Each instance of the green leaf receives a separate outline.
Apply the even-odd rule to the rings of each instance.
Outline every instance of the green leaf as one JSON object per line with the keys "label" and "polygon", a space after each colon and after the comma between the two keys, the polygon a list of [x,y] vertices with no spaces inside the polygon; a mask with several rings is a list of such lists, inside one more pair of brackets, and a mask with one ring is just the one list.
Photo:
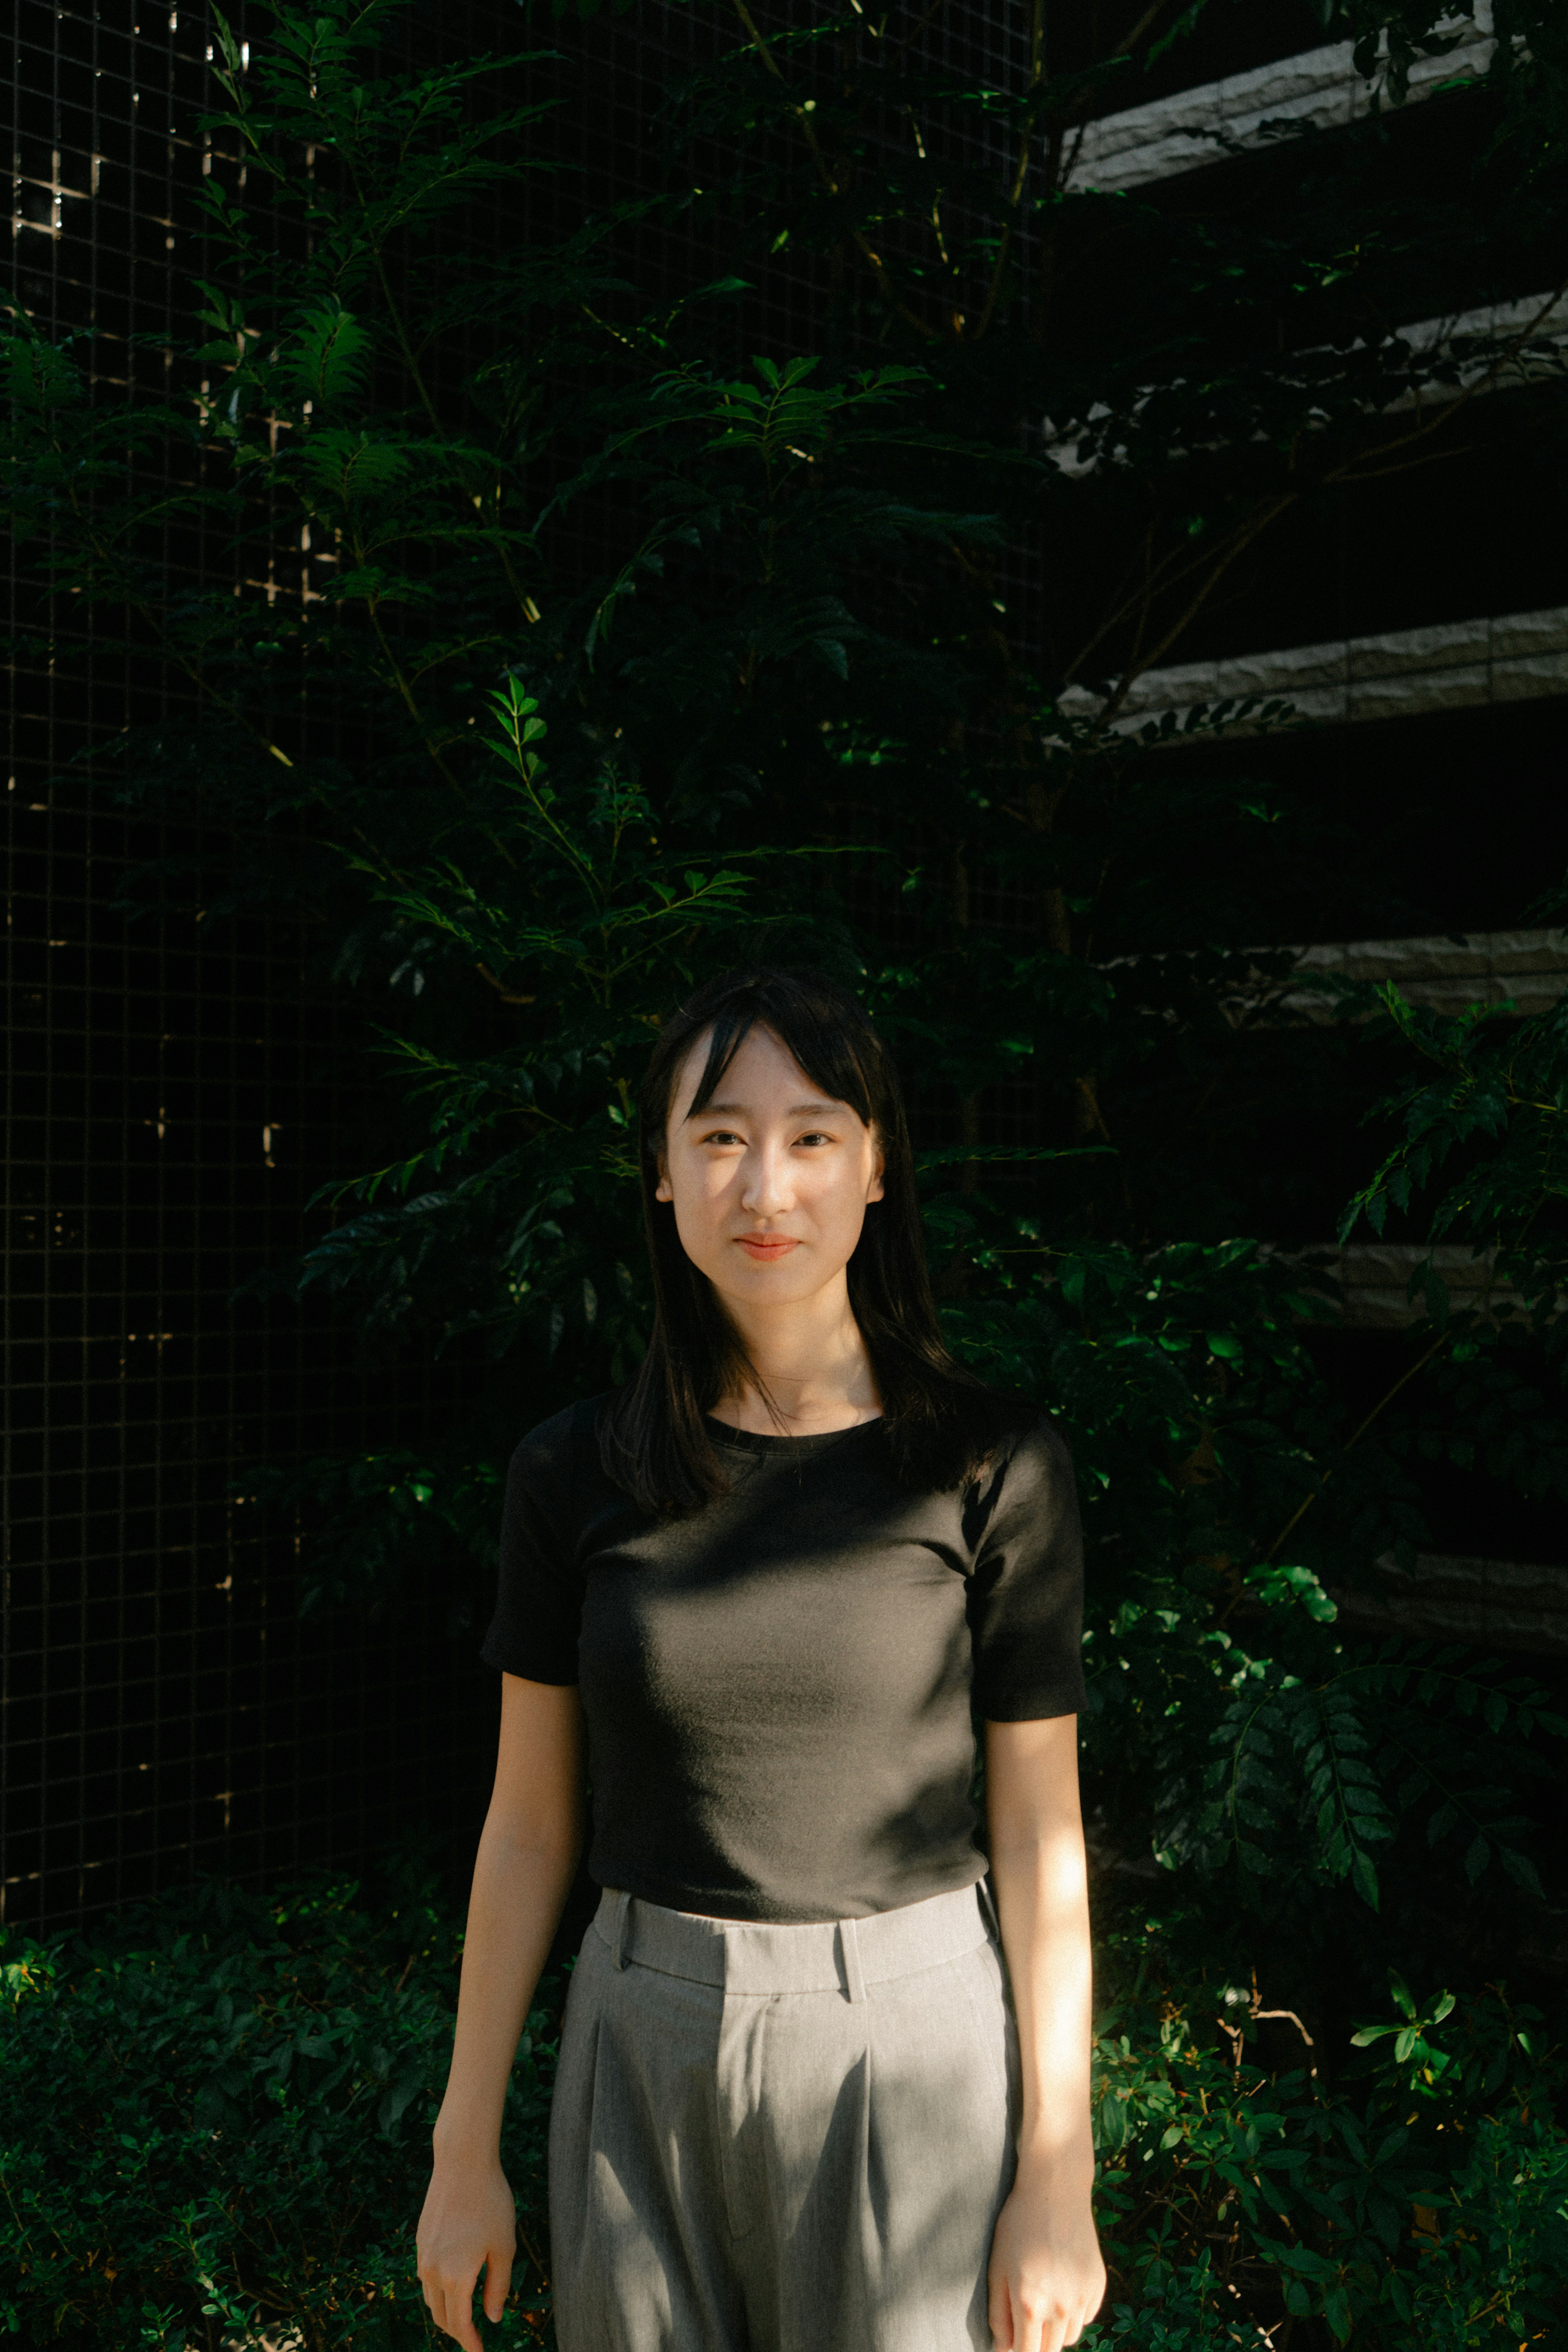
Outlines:
{"label": "green leaf", "polygon": [[302,311],[280,355],[277,373],[286,393],[329,414],[363,397],[372,339],[364,324],[345,309],[336,295],[329,295]]}
{"label": "green leaf", "polygon": [[1499,1848],[1499,1857],[1504,1870],[1514,1882],[1538,1899],[1545,1899],[1542,1885],[1534,1864],[1528,1856],[1507,1845]]}
{"label": "green leaf", "polygon": [[[352,433],[344,428],[328,427],[310,431],[297,454],[295,462],[308,478],[314,493],[329,507],[347,511],[378,501],[405,485],[413,461],[412,451],[394,443],[374,439],[367,432]],[[360,567],[387,580],[392,577],[376,567]]]}

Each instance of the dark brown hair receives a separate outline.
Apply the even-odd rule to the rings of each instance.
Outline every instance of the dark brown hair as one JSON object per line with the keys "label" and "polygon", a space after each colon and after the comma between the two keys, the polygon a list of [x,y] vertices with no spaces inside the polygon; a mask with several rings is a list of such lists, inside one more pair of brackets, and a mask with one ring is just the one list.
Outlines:
{"label": "dark brown hair", "polygon": [[854,995],[816,971],[758,966],[737,968],[703,985],[664,1026],[641,1092],[639,1157],[656,1311],[646,1356],[637,1376],[611,1401],[600,1422],[600,1452],[604,1473],[653,1516],[690,1512],[727,1489],[728,1481],[713,1446],[705,1415],[752,1373],[741,1341],[710,1283],[687,1255],[678,1235],[673,1206],[655,1198],[668,1122],[680,1072],[695,1040],[712,1031],[693,1111],[704,1108],[754,1025],[771,1032],[825,1097],[847,1104],[875,1134],[884,1160],[883,1199],[867,1206],[863,1233],[846,1269],[850,1303],[872,1360],[898,1475],[925,1491],[954,1486],[974,1473],[994,1444],[1003,1401],[955,1360],[942,1338],[926,1266],[908,1125],[893,1057]]}

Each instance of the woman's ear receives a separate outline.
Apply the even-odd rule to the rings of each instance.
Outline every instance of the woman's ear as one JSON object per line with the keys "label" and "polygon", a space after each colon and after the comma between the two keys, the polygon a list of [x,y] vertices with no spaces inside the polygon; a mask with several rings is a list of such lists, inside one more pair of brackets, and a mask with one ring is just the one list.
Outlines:
{"label": "woman's ear", "polygon": [[884,1196],[883,1180],[885,1170],[885,1157],[879,1145],[873,1145],[873,1167],[866,1195],[867,1204],[882,1201]]}
{"label": "woman's ear", "polygon": [[659,1173],[654,1198],[663,1202],[673,1202],[673,1189],[671,1184],[667,1160],[662,1152],[657,1162]]}

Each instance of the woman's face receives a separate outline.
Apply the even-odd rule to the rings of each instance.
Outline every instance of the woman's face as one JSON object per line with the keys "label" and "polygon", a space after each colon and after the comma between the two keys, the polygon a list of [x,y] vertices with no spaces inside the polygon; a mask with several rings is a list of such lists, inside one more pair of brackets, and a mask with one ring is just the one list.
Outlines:
{"label": "woman's face", "polygon": [[699,1116],[690,1112],[707,1060],[708,1032],[695,1040],[679,1075],[666,1132],[656,1197],[674,1205],[678,1235],[688,1255],[720,1292],[743,1309],[796,1303],[813,1296],[841,1276],[860,1238],[866,1205],[882,1198],[883,1160],[874,1134],[848,1106],[824,1097],[770,1031],[753,1026]]}

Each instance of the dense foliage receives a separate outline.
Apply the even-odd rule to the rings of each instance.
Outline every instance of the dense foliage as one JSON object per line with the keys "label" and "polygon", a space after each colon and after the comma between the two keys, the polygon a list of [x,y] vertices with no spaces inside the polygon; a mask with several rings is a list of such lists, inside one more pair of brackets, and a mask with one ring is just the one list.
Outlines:
{"label": "dense foliage", "polygon": [[[262,1899],[219,1887],[162,1902],[85,1941],[0,1944],[0,2326],[37,2352],[206,2352],[266,2343],[313,2352],[390,2352],[434,2342],[413,2273],[413,2234],[449,2042],[460,1931],[439,1895],[405,1866],[401,1884],[372,1890],[321,1880]],[[1554,2343],[1568,2245],[1568,2136],[1555,2119],[1563,2061],[1541,2047],[1539,2014],[1499,1985],[1459,2005],[1448,1990],[1416,1997],[1397,1976],[1333,2059],[1298,2018],[1214,1970],[1180,1969],[1158,1918],[1107,1939],[1096,2056],[1096,2129],[1112,2293],[1094,2342],[1177,2351],[1315,2336],[1313,2314],[1336,2340],[1458,2352],[1479,2344]],[[514,2295],[494,2341],[521,2347],[550,2340],[541,2170],[559,1985],[549,1982],[518,2051],[503,2149],[518,2200],[520,2242]]]}
{"label": "dense foliage", "polygon": [[[311,1605],[387,1599],[421,1573],[477,1601],[491,1572],[498,1471],[521,1421],[624,1376],[647,1329],[628,1125],[649,1037],[695,976],[744,956],[812,957],[852,977],[898,1047],[914,1093],[933,1259],[954,1344],[1060,1417],[1077,1457],[1090,1548],[1088,1781],[1108,1966],[1100,2125],[1117,2257],[1109,2340],[1469,2345],[1541,2337],[1564,2275],[1554,2060],[1510,2001],[1519,1950],[1546,1948],[1532,1799],[1563,1725],[1531,1679],[1459,1651],[1354,1640],[1336,1609],[1384,1553],[1424,1539],[1422,1463],[1477,1463],[1531,1496],[1568,1493],[1558,1300],[1568,1038],[1561,1014],[1440,1024],[1391,998],[1310,1037],[1275,1024],[1289,950],[1354,837],[1225,750],[1230,728],[1289,729],[1286,709],[1197,710],[1180,727],[1118,728],[1126,695],[1237,579],[1265,585],[1281,532],[1452,450],[1560,446],[1562,351],[1543,327],[1565,243],[1563,13],[1546,0],[1501,0],[1487,78],[1441,97],[1453,140],[1441,203],[1406,195],[1391,130],[1410,62],[1451,39],[1426,0],[1324,12],[1388,59],[1382,113],[1334,139],[1277,140],[1264,199],[1230,214],[1079,187],[1078,132],[1206,14],[1153,6],[1124,47],[1058,54],[1024,8],[1017,88],[925,65],[915,28],[824,6],[778,31],[745,9],[670,100],[644,196],[596,209],[552,194],[570,69],[549,56],[447,58],[384,0],[280,7],[246,61],[216,18],[226,98],[199,192],[208,247],[184,341],[117,389],[90,341],[50,347],[19,317],[9,341],[11,517],[47,572],[49,657],[68,664],[76,610],[190,689],[176,717],[131,728],[93,779],[131,807],[202,821],[141,885],[216,920],[286,903],[315,955],[324,998],[358,1008],[386,1107],[361,1166],[332,1171],[313,1244],[274,1287],[332,1291],[374,1354],[444,1347],[464,1409],[420,1446],[260,1471],[252,1490],[304,1517]],[[18,2083],[64,2068],[58,2176],[8,2168],[35,2336],[203,2341],[191,2281],[212,2278],[209,2334],[287,2315],[312,2342],[419,2340],[398,2241],[449,1994],[450,1930],[432,1926],[398,1991],[387,1935],[328,1895],[126,1929],[129,1943],[18,1963]],[[1426,1060],[1395,1110],[1408,1130],[1359,1205],[1420,1238],[1439,1177],[1437,1232],[1503,1253],[1485,1305],[1458,1312],[1428,1267],[1407,1352],[1354,1409],[1336,1370],[1333,1269],[1311,1251],[1340,1208],[1270,1183],[1260,1144],[1281,1101],[1312,1085],[1371,1099],[1411,1049]],[[119,2006],[139,2018],[117,2140],[85,2205],[63,2186]],[[411,2102],[377,2128],[382,2189],[359,2210],[347,2154],[388,2070]],[[233,552],[232,580],[170,570],[182,530]],[[1411,330],[1526,290],[1540,302],[1463,334]],[[301,2003],[342,2022],[335,2054],[298,2043]],[[527,2198],[538,2189],[530,2074],[517,2124]],[[779,339],[787,297],[820,322],[809,352]],[[136,2068],[164,2030],[162,2089]]]}
{"label": "dense foliage", "polygon": [[[122,1918],[91,1941],[39,1947],[13,1937],[0,1954],[5,2026],[0,2040],[0,2322],[27,2345],[169,2352],[268,2339],[320,2352],[371,2352],[430,2340],[409,2246],[428,2165],[429,2128],[447,2066],[460,1941],[458,1925],[407,1869],[401,1887],[376,1891],[321,1882],[262,1900],[220,1886]],[[537,2344],[543,2292],[543,2138],[554,2046],[554,2014],[541,2007],[522,2041],[508,2097],[503,2145],[520,2213],[516,2293],[497,2340]]]}

